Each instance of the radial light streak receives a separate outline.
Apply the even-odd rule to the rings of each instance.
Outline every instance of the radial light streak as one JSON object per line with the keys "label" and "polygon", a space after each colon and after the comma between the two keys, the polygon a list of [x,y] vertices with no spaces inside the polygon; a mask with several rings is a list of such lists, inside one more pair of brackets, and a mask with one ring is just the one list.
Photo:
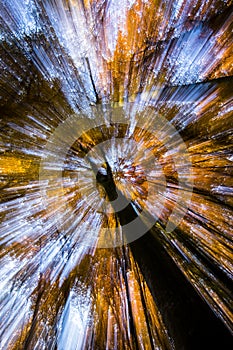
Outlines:
{"label": "radial light streak", "polygon": [[[215,0],[201,1],[160,0],[80,1],[3,0],[0,6],[1,25],[0,40],[0,110],[0,200],[0,244],[1,248],[0,275],[1,304],[0,309],[0,345],[2,349],[148,349],[197,349],[202,319],[198,320],[193,330],[180,310],[180,319],[174,325],[172,313],[176,314],[175,294],[185,296],[182,285],[199,304],[198,298],[208,305],[208,310],[200,315],[214,326],[216,316],[204,317],[211,310],[221,320],[220,327],[225,337],[218,341],[215,327],[208,344],[225,349],[230,336],[225,329],[232,331],[232,172],[232,80],[233,70],[232,1]],[[106,173],[106,162],[110,165],[116,187],[132,204],[137,216],[144,211],[155,218],[149,234],[130,245],[115,244],[124,241],[124,228],[120,224],[120,219],[107,201],[107,194],[95,179],[98,169]],[[171,265],[171,282],[174,274],[178,280],[172,285],[159,269],[160,261],[162,270]],[[99,249],[105,238],[110,240],[111,248]],[[189,285],[189,290],[176,271],[177,266]],[[85,128],[76,126],[79,121],[83,121]],[[191,306],[193,301],[184,300],[185,305]],[[168,300],[163,301],[163,291]]]}

